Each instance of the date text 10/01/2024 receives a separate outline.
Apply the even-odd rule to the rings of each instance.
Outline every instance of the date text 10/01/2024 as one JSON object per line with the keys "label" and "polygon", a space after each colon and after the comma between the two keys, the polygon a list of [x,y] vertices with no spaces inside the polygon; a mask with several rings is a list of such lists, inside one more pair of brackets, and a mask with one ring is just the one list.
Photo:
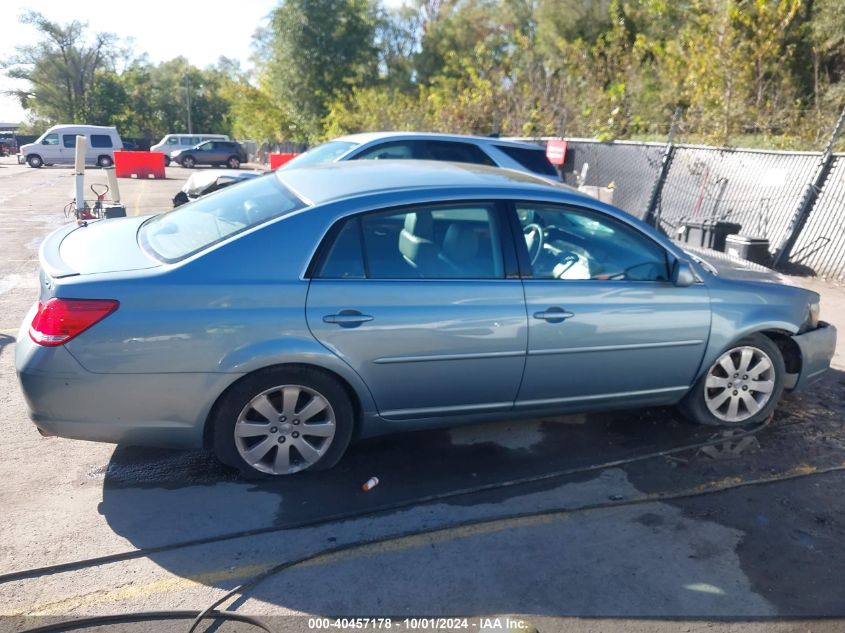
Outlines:
{"label": "date text 10/01/2024", "polygon": [[417,630],[483,630],[496,631],[500,630],[527,631],[532,629],[531,625],[521,619],[505,617],[457,618],[420,617],[422,618],[309,618],[307,628],[317,630],[321,629],[360,630],[396,629]]}

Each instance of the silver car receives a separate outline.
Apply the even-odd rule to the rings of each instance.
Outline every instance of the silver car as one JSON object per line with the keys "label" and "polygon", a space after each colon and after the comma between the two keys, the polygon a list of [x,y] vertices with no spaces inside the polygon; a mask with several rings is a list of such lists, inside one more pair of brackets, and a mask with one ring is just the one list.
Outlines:
{"label": "silver car", "polygon": [[633,217],[560,185],[517,172],[477,166],[415,161],[355,161],[280,171],[210,194],[166,214],[69,225],[48,236],[41,246],[40,298],[23,321],[16,350],[16,369],[35,424],[43,433],[96,441],[212,449],[222,461],[252,475],[281,475],[335,465],[353,438],[472,421],[613,408],[677,404],[691,421],[730,426],[756,423],[770,415],[783,391],[808,385],[827,370],[835,347],[836,329],[819,320],[819,295],[780,283],[772,271],[734,261],[714,266],[689,254]]}
{"label": "silver car", "polygon": [[493,166],[526,172],[557,182],[561,180],[559,173],[547,158],[545,148],[540,145],[491,137],[485,137],[451,134],[403,132],[376,132],[355,134],[337,138],[317,146],[287,162],[281,169],[294,169],[321,163],[360,160],[433,160]]}

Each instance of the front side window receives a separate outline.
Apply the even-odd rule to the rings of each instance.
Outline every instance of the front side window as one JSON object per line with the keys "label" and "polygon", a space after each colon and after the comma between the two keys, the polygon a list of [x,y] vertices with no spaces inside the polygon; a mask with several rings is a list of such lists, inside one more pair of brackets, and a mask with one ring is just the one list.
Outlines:
{"label": "front side window", "polygon": [[91,147],[98,148],[109,148],[113,147],[111,136],[107,135],[93,134],[90,137],[90,141]]}
{"label": "front side window", "polygon": [[379,144],[369,148],[354,156],[354,160],[421,159],[427,158],[423,142],[417,141],[393,141]]}
{"label": "front side window", "polygon": [[174,145],[178,144],[179,140],[177,137],[171,137],[167,138],[166,143],[168,145]]}
{"label": "front side window", "polygon": [[143,247],[164,262],[174,262],[185,258],[216,243],[271,220],[288,214],[306,205],[271,175],[250,180],[197,199],[173,211],[156,216],[143,224],[139,233],[139,239]]}
{"label": "front side window", "polygon": [[213,149],[213,142],[206,142],[199,145],[195,148],[199,151],[209,151]]}
{"label": "front side window", "polygon": [[564,207],[530,203],[518,203],[516,207],[534,278],[569,280],[669,281],[669,274],[666,253],[660,245],[623,223],[596,213]]}
{"label": "front side window", "polygon": [[325,254],[317,272],[318,277],[340,278],[399,279],[494,279],[503,277],[502,255],[495,217],[495,203],[475,203],[456,205],[423,207],[410,210],[371,213],[347,220],[328,247],[322,250]]}
{"label": "front side window", "polygon": [[42,144],[47,145],[59,145],[59,137],[58,133],[50,133],[45,136],[42,141]]}

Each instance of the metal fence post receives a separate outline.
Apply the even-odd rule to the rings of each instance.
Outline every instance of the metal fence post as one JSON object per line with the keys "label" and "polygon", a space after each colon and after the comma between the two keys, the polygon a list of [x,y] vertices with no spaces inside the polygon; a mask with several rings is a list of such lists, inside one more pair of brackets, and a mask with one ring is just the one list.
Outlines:
{"label": "metal fence post", "polygon": [[677,108],[674,113],[672,119],[665,148],[661,160],[660,167],[651,191],[644,221],[649,224],[653,224],[660,231],[660,223],[659,202],[663,186],[667,176],[674,152],[674,139],[676,128],[680,115],[680,108]]}
{"label": "metal fence post", "polygon": [[791,220],[785,236],[775,255],[773,265],[776,269],[787,261],[817,199],[820,191],[830,171],[833,161],[833,152],[834,146],[845,127],[845,109],[844,107],[832,133],[830,140],[821,156],[813,183],[807,184],[796,211]]}

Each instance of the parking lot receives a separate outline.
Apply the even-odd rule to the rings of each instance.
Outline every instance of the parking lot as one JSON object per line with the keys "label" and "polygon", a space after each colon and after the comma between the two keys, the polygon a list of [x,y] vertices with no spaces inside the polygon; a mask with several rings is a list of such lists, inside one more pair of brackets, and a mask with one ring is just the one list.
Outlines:
{"label": "parking lot", "polygon": [[[20,322],[37,295],[38,244],[47,233],[68,221],[62,210],[72,197],[73,173],[65,168],[31,169],[4,158],[0,165],[0,401],[0,616],[0,631],[44,625],[61,619],[145,611],[202,610],[251,577],[278,570],[221,605],[264,618],[279,630],[315,630],[309,617],[467,617],[466,630],[485,628],[483,618],[514,616],[542,631],[728,631],[738,622],[760,631],[841,631],[845,625],[845,501],[841,492],[845,483],[845,342],[840,340],[832,371],[808,392],[787,397],[768,427],[738,438],[685,423],[669,408],[514,421],[380,438],[356,444],[335,469],[271,482],[247,482],[205,453],[119,447],[40,436],[28,419],[14,373],[14,348]],[[190,171],[172,167],[164,180],[120,180],[122,197],[131,216],[166,210]],[[819,281],[801,281],[822,293],[822,317],[845,331],[845,290]],[[188,621],[174,618],[98,629],[144,631],[187,630]],[[106,182],[103,171],[91,169],[86,182]],[[214,630],[256,630],[245,624],[225,624]],[[375,475],[381,483],[365,493],[360,485]]]}

